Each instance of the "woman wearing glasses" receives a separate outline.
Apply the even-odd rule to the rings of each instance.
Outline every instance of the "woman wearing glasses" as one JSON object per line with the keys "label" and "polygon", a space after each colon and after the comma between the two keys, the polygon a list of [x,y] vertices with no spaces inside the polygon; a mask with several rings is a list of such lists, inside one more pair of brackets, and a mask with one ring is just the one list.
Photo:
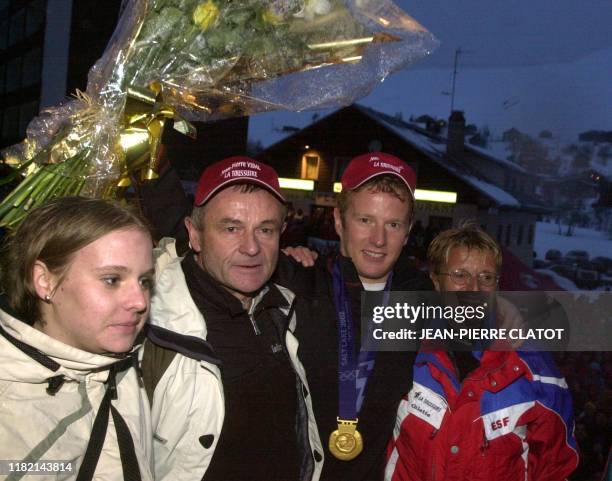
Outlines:
{"label": "woman wearing glasses", "polygon": [[[461,350],[454,344],[453,350],[438,350],[419,353],[415,361],[413,389],[400,403],[393,439],[389,446],[385,480],[442,481],[446,480],[465,481],[519,481],[564,480],[576,468],[578,461],[576,442],[573,433],[572,401],[566,383],[548,353],[489,350]],[[502,257],[500,248],[488,234],[473,225],[444,231],[435,238],[428,250],[432,281],[438,291],[492,292],[497,290]]]}
{"label": "woman wearing glasses", "polygon": [[146,225],[137,216],[118,205],[103,200],[67,197],[54,200],[30,213],[10,240],[2,266],[2,295],[0,300],[0,477],[10,480],[27,479],[127,480],[134,481],[152,480],[150,469],[152,435],[148,402],[138,372],[138,351],[134,343],[148,316],[153,277],[152,240]]}

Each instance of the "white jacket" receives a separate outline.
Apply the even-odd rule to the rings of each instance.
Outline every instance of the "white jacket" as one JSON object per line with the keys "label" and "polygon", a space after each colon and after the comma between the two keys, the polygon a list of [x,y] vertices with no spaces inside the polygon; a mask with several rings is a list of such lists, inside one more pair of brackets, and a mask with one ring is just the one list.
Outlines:
{"label": "white jacket", "polygon": [[[24,462],[60,461],[70,463],[71,471],[49,472],[45,475],[31,474],[20,478],[19,473],[9,473],[6,463],[2,467],[8,479],[20,479],[37,481],[75,479],[85,455],[95,419],[106,391],[109,374],[107,367],[120,361],[115,357],[89,353],[67,345],[54,339],[0,310],[0,326],[6,335],[0,333],[0,459]],[[152,448],[149,405],[135,367],[129,367],[115,375],[117,399],[111,401],[111,405],[117,410],[129,429],[142,481],[154,480],[151,471]],[[124,480],[115,426],[112,413],[108,419],[106,434],[94,475],[96,481]],[[55,377],[60,382],[55,394],[48,393],[49,379]],[[43,354],[41,362],[33,359],[27,345]],[[54,366],[55,370],[43,364]]]}
{"label": "white jacket", "polygon": [[[200,481],[210,463],[221,432],[225,413],[223,389],[220,372],[217,366],[205,360],[199,360],[177,353],[155,387],[152,405],[152,416],[154,439],[155,476],[158,481]],[[181,266],[181,258],[177,256],[174,242],[163,240],[157,252],[156,271],[157,279],[151,310],[151,324],[183,335],[205,340],[207,336],[206,322],[190,295]],[[323,462],[323,452],[313,412],[310,396],[305,396],[302,388],[297,413],[301,423],[299,448],[310,450],[308,460],[302,468],[302,478],[306,481],[315,481],[319,479]],[[286,346],[294,368],[304,388],[308,392],[305,370],[297,357],[298,341],[293,334],[297,321],[294,313],[285,338]],[[294,297],[292,292],[284,288],[277,286],[290,304]],[[207,435],[213,442],[203,450],[202,435]],[[262,292],[255,298],[251,309],[251,313],[266,293]],[[288,315],[288,308],[283,314]]]}

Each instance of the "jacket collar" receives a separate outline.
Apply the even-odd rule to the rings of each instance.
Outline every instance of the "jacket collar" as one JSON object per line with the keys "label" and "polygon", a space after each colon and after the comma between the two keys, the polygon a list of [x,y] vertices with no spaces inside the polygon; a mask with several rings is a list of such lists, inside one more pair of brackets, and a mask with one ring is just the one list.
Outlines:
{"label": "jacket collar", "polygon": [[[393,275],[391,290],[418,290],[429,291],[434,290],[433,284],[427,275],[420,271],[411,267],[407,264],[406,259],[401,256],[392,269]],[[359,288],[363,291],[363,287],[356,268],[351,258],[343,256],[342,254],[328,256],[326,260],[326,266],[330,279],[332,275],[334,262],[339,259],[345,284],[350,288]]]}
{"label": "jacket collar", "polygon": [[484,373],[487,380],[489,381],[488,390],[492,392],[496,392],[502,389],[520,377],[526,376],[530,376],[529,370],[516,351],[499,351],[485,350],[480,360],[480,366]]}
{"label": "jacket collar", "polygon": [[[189,252],[182,262],[182,266],[189,289],[192,296],[205,296],[206,301],[211,304],[220,311],[227,312],[233,317],[244,314],[245,310],[241,302],[227,290],[223,287],[207,272],[199,266],[195,259],[193,252]],[[289,308],[289,304],[287,300],[273,283],[267,283],[254,295],[250,312],[271,307]]]}
{"label": "jacket collar", "polygon": [[[480,361],[480,366],[465,378],[464,382],[484,382],[485,389],[492,392],[496,392],[502,389],[520,377],[528,375],[529,370],[516,351],[498,351],[486,350],[481,352],[475,351],[471,353]],[[430,352],[419,352],[416,363],[426,363],[440,371],[453,382],[457,390],[459,390],[459,385],[452,362],[445,351],[432,351]]]}
{"label": "jacket collar", "polygon": [[255,299],[254,302],[257,311],[269,308],[289,308],[290,304],[286,297],[281,293],[276,284],[270,283],[266,286],[266,289],[261,291]]}
{"label": "jacket collar", "polygon": [[343,280],[347,288],[363,290],[363,286],[358,274],[357,270],[351,258],[344,256],[340,254],[328,256],[326,265],[329,275],[330,280],[333,276],[334,262],[339,261],[342,274]]}
{"label": "jacket collar", "polygon": [[242,304],[239,300],[223,287],[206,271],[196,262],[194,253],[190,250],[181,263],[189,291],[199,305],[200,300],[205,298],[206,302],[212,304],[217,311],[229,312],[232,317],[242,314],[244,311]]}
{"label": "jacket collar", "polygon": [[[68,345],[51,337],[14,317],[0,309],[0,325],[10,338],[19,342],[11,343],[5,336],[0,337],[3,346],[0,350],[0,362],[3,366],[8,379],[26,382],[41,382],[46,380],[52,375],[62,375],[80,382],[88,375],[93,375],[93,380],[104,381],[109,377],[107,368],[122,359],[115,356],[90,353]],[[25,344],[45,358],[58,365],[57,369],[39,362],[32,362],[32,356],[18,347],[18,343]],[[140,346],[135,346],[131,352],[136,351]]]}

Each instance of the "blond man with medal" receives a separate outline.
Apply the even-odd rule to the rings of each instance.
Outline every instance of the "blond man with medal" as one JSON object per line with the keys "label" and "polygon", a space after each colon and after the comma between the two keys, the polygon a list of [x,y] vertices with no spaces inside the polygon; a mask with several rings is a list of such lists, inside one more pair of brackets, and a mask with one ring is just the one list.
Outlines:
{"label": "blond man with medal", "polygon": [[375,152],[354,157],[342,176],[342,191],[334,214],[336,230],[340,238],[340,254],[320,256],[312,268],[305,268],[284,255],[280,257],[276,280],[297,293],[296,312],[306,320],[295,331],[300,342],[299,355],[306,368],[314,410],[321,440],[328,440],[321,479],[333,481],[383,479],[385,447],[392,434],[397,407],[403,395],[410,391],[412,366],[415,352],[361,352],[361,294],[364,290],[377,291],[402,290],[415,291],[430,290],[434,287],[424,274],[409,267],[407,262],[398,261],[408,238],[413,217],[416,174],[405,162],[390,154]]}

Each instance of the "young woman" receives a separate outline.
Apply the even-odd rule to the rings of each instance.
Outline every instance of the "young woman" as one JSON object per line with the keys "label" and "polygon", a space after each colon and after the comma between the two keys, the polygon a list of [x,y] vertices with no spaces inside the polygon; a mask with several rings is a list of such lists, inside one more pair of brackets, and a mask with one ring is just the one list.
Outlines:
{"label": "young woman", "polygon": [[148,228],[140,218],[117,204],[103,200],[67,197],[54,200],[30,213],[9,241],[2,266],[1,281],[4,293],[0,301],[0,459],[5,460],[0,468],[12,480],[37,474],[36,479],[119,480],[152,480],[150,465],[152,437],[148,402],[139,378],[136,340],[148,316],[153,276],[152,241]]}

